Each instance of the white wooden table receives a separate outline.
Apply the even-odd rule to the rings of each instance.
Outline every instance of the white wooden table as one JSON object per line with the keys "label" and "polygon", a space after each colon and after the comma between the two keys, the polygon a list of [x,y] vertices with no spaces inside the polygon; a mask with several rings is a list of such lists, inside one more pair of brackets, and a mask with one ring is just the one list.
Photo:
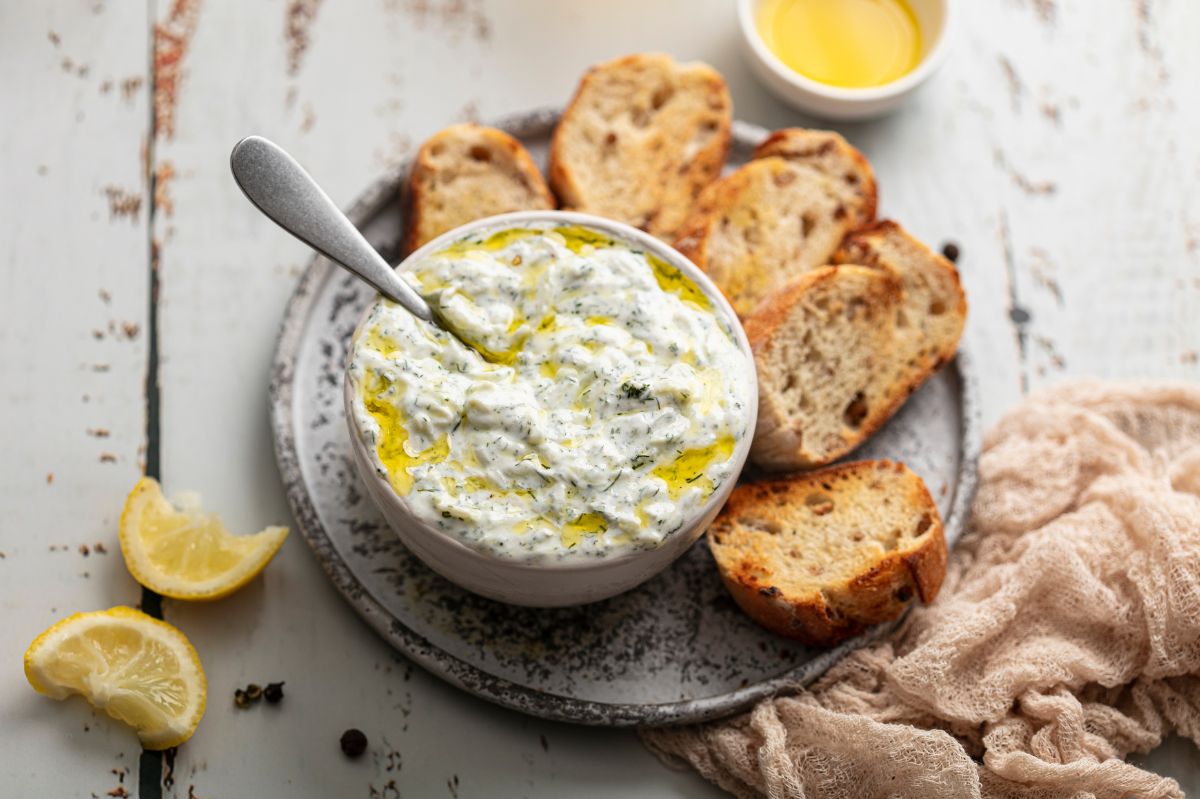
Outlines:
{"label": "white wooden table", "polygon": [[[593,3],[534,0],[273,0],[5,0],[0,6],[0,643],[0,794],[83,798],[137,792],[139,757],[134,736],[76,700],[60,705],[33,694],[20,672],[20,654],[38,631],[70,612],[139,602],[141,592],[120,563],[115,525],[124,495],[144,468],[160,474],[168,490],[199,489],[234,529],[247,532],[288,518],[267,428],[266,372],[283,306],[309,254],[247,206],[227,173],[227,153],[239,136],[256,131],[282,141],[344,205],[377,174],[446,123],[564,102],[586,65],[622,53],[655,48],[709,61],[728,76],[738,117],[769,126],[814,124],[776,103],[753,79],[739,57],[733,12],[727,0],[609,0]],[[987,424],[1028,391],[1069,377],[1200,378],[1200,5],[1192,0],[974,0],[962,3],[962,24],[951,60],[916,102],[891,119],[840,128],[873,160],[882,189],[882,209],[934,244],[955,240],[971,307],[967,338],[980,366]],[[698,777],[662,768],[632,734],[546,723],[487,705],[410,666],[379,640],[338,596],[296,533],[261,579],[230,599],[212,605],[165,604],[165,615],[197,644],[209,676],[210,706],[199,732],[178,754],[165,796],[621,796],[716,795]],[[1174,739],[1145,761],[1200,790],[1200,759],[1191,743]],[[231,702],[235,686],[286,679],[284,704],[239,712]],[[352,763],[340,754],[337,738],[349,726],[371,738],[370,755]],[[147,759],[142,779],[153,784],[158,763]]]}

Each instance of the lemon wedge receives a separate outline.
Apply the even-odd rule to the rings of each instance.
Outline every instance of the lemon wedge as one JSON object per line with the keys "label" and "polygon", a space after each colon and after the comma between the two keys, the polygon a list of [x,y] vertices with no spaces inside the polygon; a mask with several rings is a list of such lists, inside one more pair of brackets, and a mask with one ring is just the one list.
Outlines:
{"label": "lemon wedge", "polygon": [[216,515],[203,512],[197,495],[186,495],[174,504],[166,500],[156,480],[142,477],[128,497],[119,523],[119,538],[127,569],[138,582],[164,596],[187,600],[214,600],[228,595],[246,584],[263,569],[279,549],[288,533],[287,527],[269,527],[254,535],[236,536],[229,534]]}
{"label": "lemon wedge", "polygon": [[37,692],[59,700],[78,693],[107,714],[134,727],[144,747],[156,750],[177,746],[192,736],[205,710],[207,689],[205,676],[195,649],[177,628],[131,608],[119,606],[108,610],[75,614],[51,626],[35,639],[24,654],[24,669],[28,680]]}

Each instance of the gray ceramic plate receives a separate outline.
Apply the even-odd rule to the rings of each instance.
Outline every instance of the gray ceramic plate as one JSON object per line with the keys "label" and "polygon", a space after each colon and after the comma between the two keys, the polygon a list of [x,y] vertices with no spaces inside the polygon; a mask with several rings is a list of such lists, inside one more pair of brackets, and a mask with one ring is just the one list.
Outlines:
{"label": "gray ceramic plate", "polygon": [[[767,633],[748,620],[727,597],[703,540],[665,572],[637,589],[601,603],[575,608],[542,610],[513,607],[474,596],[432,573],[402,547],[365,495],[353,468],[341,397],[343,366],[352,329],[374,293],[319,256],[312,261],[288,305],[277,347],[270,390],[277,459],[298,526],[333,581],[358,613],[397,649],[433,673],[474,694],[507,707],[551,719],[598,725],[665,725],[706,720],[742,710],[762,697],[808,684],[851,649],[885,631],[877,630],[831,651],[816,651]],[[978,446],[978,400],[968,358],[962,353],[910,399],[900,413],[854,457],[899,458],[924,478],[938,502],[951,544],[959,535],[974,486]],[[375,182],[349,210],[350,217],[385,256],[397,261],[400,221],[398,191],[404,172],[403,166]],[[500,122],[542,160],[558,112],[541,110]],[[738,122],[729,163],[742,164],[767,131]]]}

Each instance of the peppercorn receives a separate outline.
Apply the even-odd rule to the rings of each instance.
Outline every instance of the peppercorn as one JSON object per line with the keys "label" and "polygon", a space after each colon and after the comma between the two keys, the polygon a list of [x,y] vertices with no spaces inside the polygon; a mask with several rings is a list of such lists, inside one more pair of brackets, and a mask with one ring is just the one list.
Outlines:
{"label": "peppercorn", "polygon": [[257,702],[262,698],[263,692],[260,685],[251,683],[246,687],[245,692],[246,698],[251,702]]}
{"label": "peppercorn", "polygon": [[247,696],[245,691],[239,688],[235,690],[234,699],[235,705],[239,708],[245,709],[249,707],[251,703]]}
{"label": "peppercorn", "polygon": [[277,704],[283,699],[283,689],[284,681],[279,682],[268,683],[263,692],[264,699],[270,704]]}
{"label": "peppercorn", "polygon": [[960,255],[960,248],[955,242],[948,242],[943,245],[942,252],[945,258],[953,263],[956,263]]}
{"label": "peppercorn", "polygon": [[362,755],[366,750],[368,741],[364,733],[360,730],[352,728],[345,731],[340,738],[340,745],[343,752],[347,757],[356,758]]}

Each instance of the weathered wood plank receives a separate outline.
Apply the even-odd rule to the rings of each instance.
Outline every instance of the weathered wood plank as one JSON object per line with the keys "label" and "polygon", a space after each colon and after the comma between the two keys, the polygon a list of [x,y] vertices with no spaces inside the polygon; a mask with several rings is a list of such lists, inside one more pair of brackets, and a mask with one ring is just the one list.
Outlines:
{"label": "weathered wood plank", "polygon": [[73,612],[137,603],[141,591],[122,566],[115,527],[123,498],[138,476],[143,449],[148,243],[143,152],[149,110],[145,91],[147,18],[145,5],[26,1],[5,3],[0,10],[0,119],[1,218],[4,232],[0,250],[0,434],[5,456],[0,462],[0,650],[5,653],[9,678],[0,683],[0,705],[6,709],[0,777],[5,795],[85,796],[115,789],[141,750],[130,731],[93,713],[81,699],[59,705],[36,695],[16,671],[16,659],[40,630]]}
{"label": "weathered wood plank", "polygon": [[[163,467],[167,488],[199,488],[235,529],[247,531],[287,518],[266,425],[267,370],[282,307],[308,254],[249,207],[227,173],[228,151],[237,139],[252,131],[275,137],[309,165],[338,201],[345,203],[389,161],[403,154],[402,135],[424,135],[465,111],[485,60],[475,17],[448,19],[436,7],[420,20],[403,7],[370,10],[334,3],[319,7],[307,53],[288,45],[284,15],[247,14],[241,4],[208,1],[201,8],[182,63],[172,136],[160,136],[155,152],[158,166],[171,164],[171,212],[157,216],[155,234],[160,239]],[[357,795],[397,787],[405,795],[438,795],[451,789],[495,795],[611,795],[614,761],[631,796],[705,791],[698,777],[663,770],[630,734],[539,723],[476,701],[403,663],[359,621],[329,583],[297,534],[261,579],[239,594],[211,607],[167,603],[164,614],[191,636],[202,655],[210,681],[210,704],[203,726],[177,757],[174,795],[271,792],[287,782],[321,795]],[[236,686],[283,679],[287,696],[282,705],[239,712],[231,701]],[[367,731],[373,754],[360,764],[346,760],[338,749],[339,734],[351,725]],[[487,84],[502,92],[502,77],[493,74]],[[425,83],[435,73],[445,78],[437,88]]]}
{"label": "weathered wood plank", "polygon": [[[234,528],[246,531],[287,518],[265,421],[267,367],[280,312],[307,253],[251,210],[227,176],[227,151],[239,136],[258,131],[292,148],[342,203],[428,134],[451,121],[562,103],[585,65],[619,53],[650,48],[708,60],[728,76],[740,117],[769,126],[813,123],[778,104],[758,86],[740,59],[729,5],[721,0],[605,4],[389,0],[373,5],[297,1],[252,8],[227,0],[159,1],[158,137],[150,151],[157,182],[153,238],[160,244],[163,468],[167,489],[199,488]],[[967,339],[980,367],[989,422],[1027,390],[1069,375],[1196,377],[1200,330],[1200,197],[1188,190],[1200,172],[1198,117],[1200,6],[1180,0],[1031,3],[996,0],[964,8],[962,36],[945,70],[912,105],[890,119],[842,128],[873,159],[882,187],[882,209],[934,244],[955,239],[972,310]],[[142,440],[149,199],[140,154],[150,115],[144,82],[149,30],[142,4],[111,4],[94,16],[89,3],[24,3],[0,7],[0,68],[30,76],[0,90],[4,117],[37,121],[0,129],[0,166],[15,190],[0,200],[11,226],[2,266],[0,350],[6,374],[0,430],[10,448],[1,483],[0,570],[11,583],[0,640],[13,652],[64,610],[136,601],[137,591],[115,558],[115,514],[136,473]],[[210,606],[167,605],[165,614],[195,640],[210,676],[210,711],[196,738],[179,752],[172,791],[176,796],[275,792],[284,784],[327,795],[384,792],[389,783],[406,795],[612,795],[692,795],[704,790],[695,776],[660,769],[630,734],[547,724],[485,705],[402,663],[342,603],[297,535],[265,575],[237,596]],[[23,686],[9,685],[24,734],[3,772],[14,786],[59,786],[66,795],[116,782],[107,769],[133,760],[130,735],[79,708],[47,708]],[[287,679],[285,704],[236,712],[231,693],[239,684]],[[335,739],[348,726],[362,727],[374,742],[370,759],[343,760]],[[1177,742],[1148,762],[1195,785],[1197,778]],[[69,750],[73,768],[56,770],[43,753]],[[104,541],[111,554],[82,559],[77,546]]]}
{"label": "weathered wood plank", "polygon": [[[159,156],[173,166],[172,217],[163,217],[165,470],[169,485],[203,487],[236,525],[249,530],[284,517],[264,424],[266,368],[279,311],[306,252],[246,209],[224,170],[228,147],[245,132],[265,132],[293,150],[342,202],[426,135],[451,121],[563,102],[586,64],[625,51],[662,48],[711,61],[729,77],[740,117],[773,126],[811,122],[780,106],[755,83],[737,54],[729,9],[721,2],[636,4],[414,3],[397,0],[368,11],[339,4],[291,4],[302,13],[274,18],[208,0],[184,65],[174,140],[159,144]],[[1099,222],[1079,210],[1107,179],[1127,188],[1153,174],[1155,154],[1135,149],[1136,131],[1123,110],[1140,97],[1136,83],[1095,81],[1088,54],[1129,47],[1120,20],[1133,4],[1110,1],[1101,15],[1090,5],[1062,5],[1049,22],[1021,3],[992,3],[972,10],[953,60],[915,104],[888,120],[843,128],[874,160],[883,188],[883,208],[935,245],[952,238],[963,248],[962,271],[973,307],[967,339],[981,366],[987,417],[993,419],[1027,390],[1060,374],[1096,371],[1109,352],[1073,332],[1085,317],[1099,330],[1124,318],[1125,308],[1088,300],[1101,275],[1117,278],[1113,292],[1127,293],[1137,280],[1140,341],[1161,375],[1184,374],[1167,353],[1190,306],[1180,302],[1165,316],[1149,318],[1166,300],[1165,289],[1128,262],[1130,253],[1163,254],[1175,245],[1144,220],[1163,205],[1147,194],[1141,217],[1117,213],[1128,205],[1114,199]],[[229,792],[249,778],[270,786],[282,777],[335,792],[394,784],[404,793],[440,792],[456,774],[465,793],[484,785],[499,793],[611,792],[615,761],[628,784],[650,793],[695,789],[695,781],[656,769],[629,735],[542,724],[487,707],[396,661],[333,595],[299,540],[292,540],[261,584],[215,608],[168,607],[168,615],[195,636],[208,662],[214,693],[210,717],[178,763],[199,791]],[[235,686],[270,679],[289,680],[285,708],[238,713],[227,700]],[[365,767],[342,761],[334,743],[342,727],[361,726],[380,747]],[[1095,121],[1119,126],[1111,157],[1088,142]],[[1041,254],[1057,263],[1086,257],[1094,272],[1040,263]],[[1096,158],[1125,164],[1119,177],[1095,167]],[[1075,291],[1083,298],[1075,315],[1065,312]],[[232,49],[246,56],[235,65],[224,55]],[[1148,127],[1146,135],[1164,129],[1166,116]],[[1061,370],[1048,353],[1065,352]],[[190,771],[219,761],[222,770]]]}
{"label": "weathered wood plank", "polygon": [[[992,202],[1000,221],[995,247],[1003,251],[1012,286],[1014,326],[1025,340],[1020,378],[1034,389],[1072,375],[1135,378],[1197,378],[1195,352],[1200,346],[1200,255],[1197,251],[1195,183],[1200,159],[1200,142],[1186,133],[1200,121],[1200,76],[1193,42],[1200,29],[1200,9],[1193,3],[1058,3],[1051,14],[1040,16],[1028,8],[988,5],[969,39],[979,73],[971,90],[988,101],[990,117],[978,142],[991,150]],[[981,162],[966,175],[984,172]]]}

